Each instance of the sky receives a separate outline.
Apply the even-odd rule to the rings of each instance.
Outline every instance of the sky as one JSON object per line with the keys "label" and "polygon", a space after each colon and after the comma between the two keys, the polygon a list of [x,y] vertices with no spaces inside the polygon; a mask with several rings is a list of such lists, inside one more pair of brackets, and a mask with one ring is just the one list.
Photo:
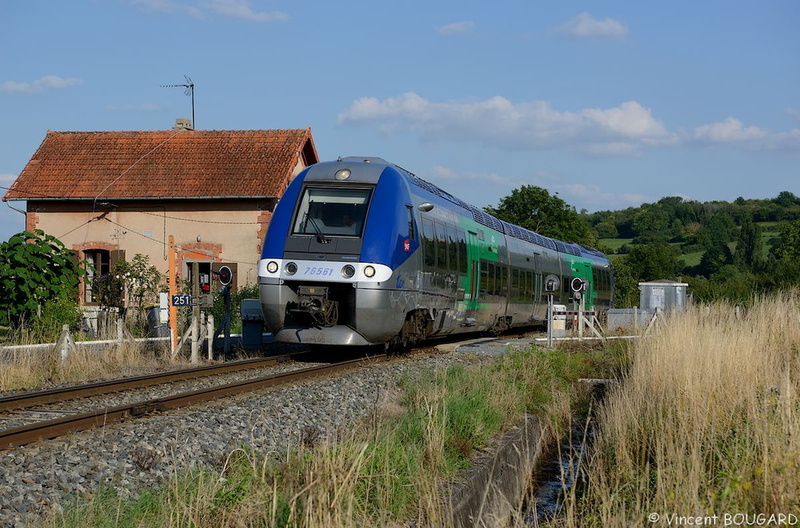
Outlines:
{"label": "sky", "polygon": [[[311,129],[320,160],[349,156],[377,156],[393,162],[478,207],[495,206],[523,184],[545,188],[579,211],[619,210],[673,196],[700,201],[771,198],[786,190],[800,195],[800,5],[796,0],[674,0],[670,2],[601,1],[539,2],[532,0],[351,1],[219,0],[0,0],[0,196],[13,183],[49,131],[171,130],[176,118],[192,118],[191,99],[182,87],[163,87],[193,81],[195,92],[195,127],[200,130]],[[0,242],[25,228],[21,201],[0,203]]]}

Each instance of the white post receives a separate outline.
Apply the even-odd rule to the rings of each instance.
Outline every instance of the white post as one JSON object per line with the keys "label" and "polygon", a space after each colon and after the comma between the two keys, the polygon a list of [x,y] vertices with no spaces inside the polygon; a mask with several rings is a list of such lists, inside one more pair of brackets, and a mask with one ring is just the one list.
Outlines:
{"label": "white post", "polygon": [[553,330],[552,326],[553,322],[553,295],[548,293],[547,320],[547,344],[548,348],[552,348],[553,336]]}
{"label": "white post", "polygon": [[193,314],[191,324],[191,362],[195,364],[199,362],[199,318]]}
{"label": "white post", "polygon": [[59,351],[60,355],[60,359],[62,363],[67,360],[70,352],[70,348],[74,345],[69,331],[69,327],[66,323],[62,327],[62,332],[60,336],[56,346]]}
{"label": "white post", "polygon": [[199,334],[200,314],[199,297],[200,293],[199,278],[199,263],[194,261],[191,265],[192,273],[192,297],[193,301],[192,312],[192,322],[191,320],[192,330],[191,361],[194,365],[199,362]]}
{"label": "white post", "polygon": [[213,360],[213,341],[215,328],[214,325],[214,318],[213,314],[208,314],[207,321],[206,337],[207,341],[208,353],[207,351],[209,361]]}

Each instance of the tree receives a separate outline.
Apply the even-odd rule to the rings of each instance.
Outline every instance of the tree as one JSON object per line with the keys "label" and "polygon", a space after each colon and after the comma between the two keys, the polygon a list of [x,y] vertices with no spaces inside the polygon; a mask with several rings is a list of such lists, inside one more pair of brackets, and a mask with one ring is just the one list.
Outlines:
{"label": "tree", "polygon": [[677,259],[676,249],[666,244],[657,244],[655,245],[640,245],[632,246],[624,257],[624,261],[630,270],[630,274],[637,282],[664,279],[672,279],[677,275],[680,265]]}
{"label": "tree", "polygon": [[526,228],[542,235],[568,242],[575,242],[588,245],[596,245],[596,240],[591,231],[587,222],[576,212],[575,208],[569,205],[557,196],[551,196],[547,190],[534,186],[525,185],[517,189],[513,190],[511,195],[501,199],[497,208],[485,207],[485,211],[500,219]]}
{"label": "tree", "polygon": [[16,325],[38,313],[41,307],[46,301],[63,296],[75,297],[80,279],[85,273],[77,259],[74,252],[66,248],[60,240],[37,229],[33,232],[25,231],[12,236],[9,240],[0,245],[0,318],[12,325]]}
{"label": "tree", "polygon": [[710,277],[724,266],[731,264],[733,260],[730,250],[726,244],[718,244],[712,246],[706,250],[701,259],[699,267],[699,273],[707,277]]}
{"label": "tree", "polygon": [[773,258],[777,260],[796,260],[800,259],[800,220],[793,222],[788,222],[781,225],[780,232],[777,242],[772,248],[770,253]]}
{"label": "tree", "polygon": [[612,268],[614,275],[614,306],[618,308],[638,306],[639,301],[638,280],[632,275],[632,271],[625,258],[616,258],[611,261]]}
{"label": "tree", "polygon": [[753,269],[761,259],[763,245],[762,240],[762,230],[758,225],[754,224],[749,216],[743,218],[734,257],[734,262],[740,269],[745,271]]}

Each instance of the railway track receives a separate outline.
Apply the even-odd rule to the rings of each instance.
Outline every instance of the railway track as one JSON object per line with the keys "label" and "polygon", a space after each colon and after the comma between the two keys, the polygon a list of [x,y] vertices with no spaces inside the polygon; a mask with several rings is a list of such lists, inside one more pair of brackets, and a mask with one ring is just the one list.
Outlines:
{"label": "railway track", "polygon": [[[68,433],[80,431],[147,416],[151,414],[218,399],[223,397],[310,378],[328,375],[357,367],[367,361],[385,360],[387,356],[374,356],[366,360],[362,358],[285,372],[270,374],[253,378],[110,407],[102,407],[95,410],[68,415],[63,417],[10,428],[0,431],[0,449],[6,449],[60,436]],[[0,410],[27,408],[39,405],[176,381],[248,369],[260,368],[288,360],[292,355],[247,361],[209,367],[204,367],[138,377],[8,396],[0,398]]]}

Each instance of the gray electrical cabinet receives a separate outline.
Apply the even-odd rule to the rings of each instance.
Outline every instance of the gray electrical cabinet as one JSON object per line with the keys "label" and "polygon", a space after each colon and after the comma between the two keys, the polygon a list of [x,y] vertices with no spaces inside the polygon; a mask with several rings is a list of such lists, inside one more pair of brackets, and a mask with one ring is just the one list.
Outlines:
{"label": "gray electrical cabinet", "polygon": [[644,282],[639,283],[640,295],[640,308],[653,312],[659,309],[664,312],[677,311],[681,311],[686,308],[687,296],[687,283],[665,280],[656,280],[658,281]]}

